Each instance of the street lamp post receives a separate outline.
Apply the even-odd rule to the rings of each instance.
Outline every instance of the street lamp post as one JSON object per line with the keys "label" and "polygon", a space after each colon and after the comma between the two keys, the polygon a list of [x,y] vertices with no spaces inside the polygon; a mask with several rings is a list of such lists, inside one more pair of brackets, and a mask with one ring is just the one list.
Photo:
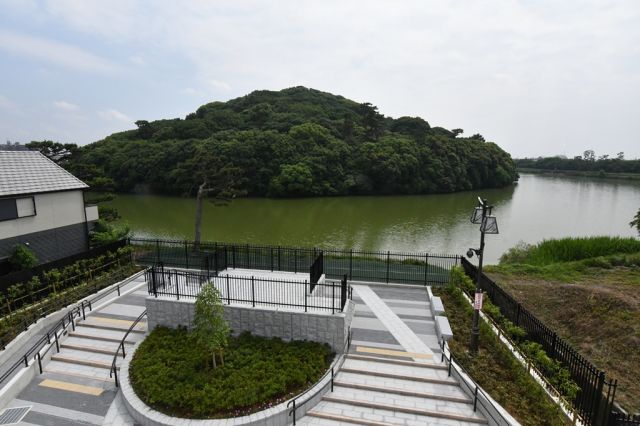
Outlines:
{"label": "street lamp post", "polygon": [[479,316],[482,305],[482,296],[481,281],[483,262],[483,258],[485,243],[485,234],[498,234],[498,229],[496,217],[491,215],[493,206],[489,206],[487,200],[478,197],[478,206],[475,208],[470,221],[475,224],[480,224],[480,228],[481,236],[479,249],[474,249],[470,248],[467,253],[467,257],[472,257],[474,253],[478,256],[478,266],[475,292],[473,316],[470,343],[469,349],[472,354],[477,353],[479,340]]}

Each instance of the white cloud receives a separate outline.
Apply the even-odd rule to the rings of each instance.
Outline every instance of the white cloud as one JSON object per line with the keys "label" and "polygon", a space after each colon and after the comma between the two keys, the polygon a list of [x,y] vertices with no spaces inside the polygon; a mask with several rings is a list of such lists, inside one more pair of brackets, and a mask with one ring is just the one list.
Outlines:
{"label": "white cloud", "polygon": [[146,61],[140,56],[133,55],[135,56],[129,56],[129,61],[135,65],[139,66],[143,66],[146,65]]}
{"label": "white cloud", "polygon": [[227,83],[223,81],[215,79],[209,79],[207,82],[208,85],[215,90],[225,91],[229,91],[231,90],[231,86]]}
{"label": "white cloud", "polygon": [[6,97],[2,95],[0,95],[0,109],[11,110],[15,108],[15,105]]}
{"label": "white cloud", "polygon": [[53,104],[55,108],[65,111],[77,111],[79,107],[75,104],[62,100],[58,101],[54,101]]}
{"label": "white cloud", "polygon": [[201,92],[196,90],[196,89],[189,87],[184,89],[183,88],[180,92],[181,94],[192,95],[196,95],[201,93]]}
{"label": "white cloud", "polygon": [[132,124],[133,120],[123,113],[115,109],[109,109],[107,110],[99,111],[98,114],[103,120],[119,122],[123,123]]}
{"label": "white cloud", "polygon": [[110,73],[116,71],[117,67],[109,61],[101,57],[74,46],[56,41],[5,30],[0,30],[0,49],[13,54],[24,56],[51,63],[60,66],[81,71],[85,71],[105,73]]}

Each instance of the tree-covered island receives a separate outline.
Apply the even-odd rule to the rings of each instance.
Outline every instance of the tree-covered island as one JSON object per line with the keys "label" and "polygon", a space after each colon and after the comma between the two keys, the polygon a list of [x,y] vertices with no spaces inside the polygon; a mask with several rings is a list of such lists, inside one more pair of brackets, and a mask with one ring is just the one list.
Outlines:
{"label": "tree-covered island", "polygon": [[[295,87],[279,91],[259,91],[225,102],[213,102],[202,106],[184,119],[136,121],[137,129],[115,133],[97,142],[81,147],[71,145],[59,146],[65,153],[52,156],[77,176],[97,189],[120,192],[145,191],[162,194],[194,196],[199,189],[202,172],[210,168],[228,168],[236,173],[240,193],[247,196],[290,197],[384,194],[416,194],[439,193],[508,186],[518,179],[515,164],[507,152],[478,134],[461,138],[462,129],[449,130],[432,126],[420,117],[385,118],[371,103],[360,104],[343,97],[303,87]],[[43,148],[46,142],[33,142],[30,147]]]}

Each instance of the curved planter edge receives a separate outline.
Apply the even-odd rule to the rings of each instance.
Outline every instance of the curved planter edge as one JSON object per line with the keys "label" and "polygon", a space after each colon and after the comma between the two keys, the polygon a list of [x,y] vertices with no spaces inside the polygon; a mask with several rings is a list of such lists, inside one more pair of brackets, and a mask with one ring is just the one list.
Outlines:
{"label": "curved planter edge", "polygon": [[[155,410],[142,401],[136,394],[129,381],[129,364],[143,339],[133,347],[123,361],[120,367],[119,378],[120,387],[124,403],[130,415],[139,423],[145,426],[163,426],[178,425],[201,426],[244,426],[257,425],[282,426],[292,423],[293,417],[288,415],[290,408],[286,406],[294,397],[271,408],[250,415],[234,418],[201,420],[172,417]],[[318,392],[314,397],[303,405],[297,407],[296,414],[297,418],[302,417],[310,409],[317,404],[329,387],[332,376],[328,375],[305,392],[311,395]],[[330,368],[339,365],[345,354],[337,354]]]}

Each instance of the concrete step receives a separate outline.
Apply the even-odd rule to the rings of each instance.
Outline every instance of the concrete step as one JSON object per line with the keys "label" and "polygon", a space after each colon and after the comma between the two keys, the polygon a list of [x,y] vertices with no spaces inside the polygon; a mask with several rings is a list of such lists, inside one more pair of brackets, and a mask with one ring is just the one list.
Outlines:
{"label": "concrete step", "polygon": [[52,360],[42,369],[46,372],[61,375],[66,375],[94,380],[105,381],[111,381],[115,379],[109,377],[109,371],[102,368],[98,368],[85,365],[53,360]]}
{"label": "concrete step", "polygon": [[473,405],[466,401],[461,402],[447,401],[437,398],[433,398],[414,395],[400,395],[387,393],[383,390],[359,389],[337,386],[334,385],[334,391],[326,395],[336,401],[342,400],[347,401],[359,401],[395,407],[395,411],[402,411],[408,409],[415,409],[430,413],[434,412],[443,413],[448,413],[470,417],[476,417],[473,409]]}
{"label": "concrete step", "polygon": [[[70,331],[68,336],[111,342],[119,343],[123,338],[125,333],[111,330],[96,329],[94,328],[77,326],[75,331]],[[138,334],[130,334],[127,337],[126,342],[131,343],[135,343],[145,337]]]}
{"label": "concrete step", "polygon": [[[60,345],[60,348],[79,350],[82,351],[100,353],[113,355],[119,347],[119,344],[115,342],[108,342],[96,339],[82,338],[72,336],[68,336]],[[125,351],[129,346],[130,345],[125,345]]]}
{"label": "concrete step", "polygon": [[[110,330],[117,331],[125,333],[129,330],[130,325],[123,325],[116,323],[100,322],[93,320],[88,316],[87,320],[77,322],[77,326],[88,327],[95,328],[103,330]],[[146,324],[137,324],[131,331],[131,333],[140,333],[145,334],[147,329]]]}
{"label": "concrete step", "polygon": [[439,392],[428,392],[381,386],[361,384],[345,382],[338,380],[334,380],[334,386],[337,387],[354,389],[382,393],[386,395],[415,397],[422,398],[445,401],[468,404],[472,404],[473,402],[470,398],[463,396],[446,395]]}
{"label": "concrete step", "polygon": [[344,372],[347,373],[352,373],[385,378],[405,380],[416,382],[428,383],[445,385],[458,386],[458,382],[455,380],[447,377],[445,372],[445,377],[441,377],[421,375],[401,374],[385,372],[386,371],[377,371],[366,368],[357,368],[346,366],[346,361],[344,366],[341,369],[339,375]]}
{"label": "concrete step", "polygon": [[339,426],[347,423],[368,426],[395,426],[400,423],[390,423],[367,420],[348,416],[323,412],[312,409],[307,412],[306,416],[296,423],[302,425],[333,426]]}
{"label": "concrete step", "polygon": [[418,380],[422,378],[437,380],[450,380],[447,369],[418,366],[413,365],[386,363],[375,361],[347,358],[343,365],[343,369],[348,370],[364,370],[375,373],[391,373],[397,376],[401,376]]}
{"label": "concrete step", "polygon": [[73,349],[62,349],[60,353],[54,354],[52,355],[51,359],[57,361],[88,366],[92,367],[110,369],[112,364],[113,357],[113,353],[109,354],[99,353]]}
{"label": "concrete step", "polygon": [[336,376],[335,380],[340,382],[358,385],[365,385],[381,387],[393,389],[401,389],[406,391],[421,392],[440,395],[449,397],[464,398],[469,398],[455,382],[445,384],[439,383],[430,383],[419,381],[415,381],[411,378],[403,377],[387,377],[373,376],[366,374],[352,372],[348,372],[341,370]]}
{"label": "concrete step", "polygon": [[443,370],[448,370],[447,365],[443,363],[425,362],[426,363],[413,361],[396,359],[397,358],[388,358],[364,355],[354,354],[346,354],[346,358],[354,360],[374,362],[385,364],[389,364],[406,366],[422,368],[429,368]]}
{"label": "concrete step", "polygon": [[[436,418],[439,424],[444,423],[441,421],[458,422],[452,424],[488,424],[487,420],[482,417],[478,414],[472,416],[439,410],[429,410],[421,408],[403,407],[385,403],[352,399],[347,399],[343,397],[335,397],[330,394],[323,396],[323,402],[328,402],[335,408],[342,409],[341,414],[348,413],[352,416],[357,413],[364,419],[370,419],[363,414],[370,413],[373,409],[373,413],[383,417],[374,417],[371,421],[380,421],[395,424],[405,424],[397,422],[402,416],[397,416],[398,413],[415,416],[416,424],[425,424],[436,423]],[[332,411],[322,408],[319,403],[313,411],[328,412]]]}

